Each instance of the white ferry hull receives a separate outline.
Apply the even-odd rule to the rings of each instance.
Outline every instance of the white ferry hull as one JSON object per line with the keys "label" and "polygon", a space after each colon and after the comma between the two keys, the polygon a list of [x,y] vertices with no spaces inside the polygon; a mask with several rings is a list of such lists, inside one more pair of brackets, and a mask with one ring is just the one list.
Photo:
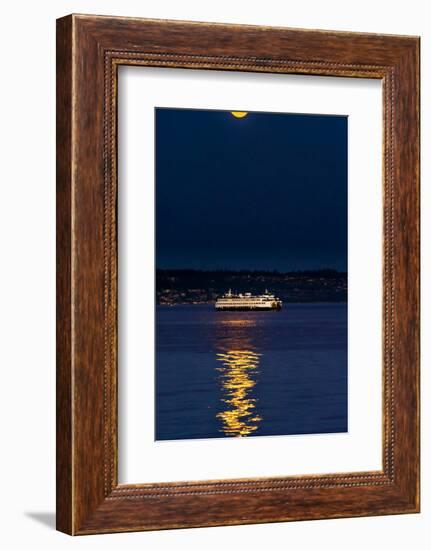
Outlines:
{"label": "white ferry hull", "polygon": [[216,304],[214,308],[218,311],[280,311],[282,307],[281,308],[281,304],[270,305],[254,306],[250,306],[244,305],[238,306],[234,305],[230,306],[225,306]]}
{"label": "white ferry hull", "polygon": [[279,311],[282,307],[282,303],[280,299],[267,292],[261,295],[252,295],[251,293],[241,294],[234,294],[230,291],[217,299],[215,306],[216,311]]}

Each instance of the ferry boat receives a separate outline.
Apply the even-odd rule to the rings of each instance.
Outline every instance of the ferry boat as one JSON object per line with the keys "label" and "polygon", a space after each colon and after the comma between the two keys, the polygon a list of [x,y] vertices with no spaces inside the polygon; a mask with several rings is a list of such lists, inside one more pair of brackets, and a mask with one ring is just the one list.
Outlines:
{"label": "ferry boat", "polygon": [[215,304],[215,309],[219,311],[245,311],[254,310],[258,311],[281,310],[282,306],[282,301],[266,290],[264,294],[260,295],[252,295],[251,293],[235,294],[230,290],[222,296],[218,298]]}

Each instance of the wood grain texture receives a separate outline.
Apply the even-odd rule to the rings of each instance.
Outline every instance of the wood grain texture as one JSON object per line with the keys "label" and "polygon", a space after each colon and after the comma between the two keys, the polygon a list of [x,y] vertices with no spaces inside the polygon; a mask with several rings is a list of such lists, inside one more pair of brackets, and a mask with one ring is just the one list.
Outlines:
{"label": "wood grain texture", "polygon": [[[416,512],[419,507],[419,38],[216,24],[71,15],[58,21],[57,214],[58,293],[57,326],[57,529],[73,534],[249,523]],[[117,468],[117,136],[117,67],[122,64],[295,74],[308,74],[383,79],[384,169],[382,191],[384,195],[383,336],[383,471],[287,477],[137,485],[118,485]]]}
{"label": "wood grain texture", "polygon": [[72,472],[73,468],[72,451],[72,352],[71,344],[72,334],[72,310],[71,265],[72,256],[71,245],[72,222],[71,185],[72,153],[71,109],[72,101],[72,42],[71,27],[67,20],[59,20],[57,30],[57,86],[56,90],[57,108],[57,120],[56,143],[57,151],[56,174],[57,183],[56,204],[57,215],[56,224],[56,256],[57,260],[56,309],[57,372],[56,383],[56,435],[57,439],[56,456],[57,469],[56,486],[56,515],[57,529],[70,533],[72,529],[73,500],[72,489]]}

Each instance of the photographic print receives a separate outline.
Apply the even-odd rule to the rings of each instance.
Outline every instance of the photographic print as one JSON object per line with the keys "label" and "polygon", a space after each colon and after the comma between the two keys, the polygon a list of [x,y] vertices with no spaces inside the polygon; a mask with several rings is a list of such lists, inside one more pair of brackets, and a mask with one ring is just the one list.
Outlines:
{"label": "photographic print", "polygon": [[348,116],[167,108],[155,108],[156,161],[156,285],[155,440],[169,440],[335,433],[348,431],[347,344],[348,160],[347,156]]}

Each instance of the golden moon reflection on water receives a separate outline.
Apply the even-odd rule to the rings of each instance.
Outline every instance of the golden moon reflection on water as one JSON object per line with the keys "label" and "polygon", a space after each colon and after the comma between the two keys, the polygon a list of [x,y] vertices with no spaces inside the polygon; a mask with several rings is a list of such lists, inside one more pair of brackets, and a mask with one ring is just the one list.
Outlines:
{"label": "golden moon reflection on water", "polygon": [[236,333],[239,338],[233,338],[223,350],[216,354],[217,361],[224,365],[217,369],[220,374],[221,384],[223,395],[221,400],[224,404],[224,410],[218,413],[217,417],[222,423],[222,431],[225,435],[233,437],[242,437],[250,435],[257,430],[262,419],[257,413],[256,408],[257,399],[253,395],[253,389],[256,384],[256,377],[258,373],[261,354],[256,352],[248,339],[243,337],[243,329],[250,323],[245,320],[229,320],[221,323],[231,325],[231,329],[241,329]]}

